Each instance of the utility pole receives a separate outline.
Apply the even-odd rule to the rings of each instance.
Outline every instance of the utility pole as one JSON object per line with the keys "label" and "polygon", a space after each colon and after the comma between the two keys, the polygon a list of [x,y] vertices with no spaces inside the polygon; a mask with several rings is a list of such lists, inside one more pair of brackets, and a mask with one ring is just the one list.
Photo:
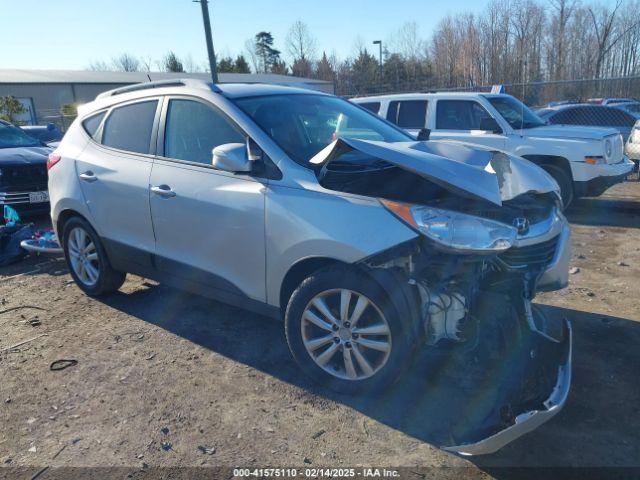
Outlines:
{"label": "utility pole", "polygon": [[380,83],[382,83],[383,75],[383,70],[382,49],[382,41],[380,40],[376,40],[372,42],[374,43],[372,44],[380,46],[379,47],[379,63]]}
{"label": "utility pole", "polygon": [[209,13],[208,6],[208,0],[198,0],[201,5],[207,48],[210,68],[212,81],[216,85],[218,82],[217,68],[215,55],[213,45],[212,36]]}

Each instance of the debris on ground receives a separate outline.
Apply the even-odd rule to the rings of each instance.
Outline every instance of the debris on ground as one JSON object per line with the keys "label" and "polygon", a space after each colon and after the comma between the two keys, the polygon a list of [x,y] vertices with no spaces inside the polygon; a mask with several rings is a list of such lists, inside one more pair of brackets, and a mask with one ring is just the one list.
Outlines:
{"label": "debris on ground", "polygon": [[169,442],[163,441],[161,444],[162,449],[165,451],[170,451],[172,448],[172,444]]}
{"label": "debris on ground", "polygon": [[320,430],[312,435],[312,438],[315,439],[316,439],[323,435],[326,431],[323,429]]}
{"label": "debris on ground", "polygon": [[50,367],[49,367],[51,371],[60,371],[70,367],[78,364],[78,361],[74,359],[60,359],[51,363]]}
{"label": "debris on ground", "polygon": [[203,445],[196,447],[204,454],[211,455],[215,454],[216,450],[216,448],[215,447],[211,447],[201,446]]}
{"label": "debris on ground", "polygon": [[9,347],[3,348],[5,349],[0,350],[0,353],[3,353],[7,351],[11,351],[21,346],[31,342],[35,340],[48,335],[45,333],[46,334],[41,334],[27,340],[18,343]]}
{"label": "debris on ground", "polygon": [[619,261],[618,264],[618,266],[628,267],[629,265],[629,264],[623,261]]}
{"label": "debris on ground", "polygon": [[580,268],[578,267],[572,267],[569,271],[570,274],[574,275],[580,272]]}

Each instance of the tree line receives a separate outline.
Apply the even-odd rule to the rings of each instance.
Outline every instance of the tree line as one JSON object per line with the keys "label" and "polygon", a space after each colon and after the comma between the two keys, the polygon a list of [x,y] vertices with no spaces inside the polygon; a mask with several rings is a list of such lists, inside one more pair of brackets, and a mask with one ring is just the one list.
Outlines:
{"label": "tree line", "polygon": [[[383,40],[382,66],[379,61],[377,48],[357,38],[352,55],[343,59],[320,48],[316,38],[304,22],[298,21],[291,26],[283,41],[284,53],[278,48],[271,32],[261,31],[245,42],[244,51],[233,57],[228,55],[218,58],[218,72],[287,74],[333,81],[338,93],[357,94],[418,88],[463,88],[500,83],[521,83],[551,80],[596,79],[640,74],[640,0],[617,0],[613,3],[584,3],[580,0],[491,0],[481,13],[461,12],[443,17],[428,38],[421,37],[417,22],[407,22]],[[125,53],[108,63],[93,63],[91,68],[131,71],[150,69],[154,63]],[[183,60],[170,52],[154,65],[165,71],[207,71],[206,66],[195,64],[189,57]]]}

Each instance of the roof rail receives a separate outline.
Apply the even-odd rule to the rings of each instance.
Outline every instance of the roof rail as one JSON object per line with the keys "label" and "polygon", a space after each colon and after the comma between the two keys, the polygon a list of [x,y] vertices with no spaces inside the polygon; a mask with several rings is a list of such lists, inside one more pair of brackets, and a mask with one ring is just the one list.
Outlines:
{"label": "roof rail", "polygon": [[196,79],[178,79],[176,80],[161,80],[139,83],[126,86],[103,92],[96,96],[96,99],[100,99],[127,93],[149,89],[182,86],[187,86],[207,89],[208,90],[212,90],[217,93],[221,92],[218,86],[204,80]]}

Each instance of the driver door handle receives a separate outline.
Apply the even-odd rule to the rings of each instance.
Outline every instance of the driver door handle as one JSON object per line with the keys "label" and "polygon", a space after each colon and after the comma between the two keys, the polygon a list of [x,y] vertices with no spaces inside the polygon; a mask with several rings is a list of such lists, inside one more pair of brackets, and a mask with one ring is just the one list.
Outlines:
{"label": "driver door handle", "polygon": [[94,182],[98,179],[94,174],[92,171],[88,171],[81,173],[79,176],[80,179],[89,183]]}
{"label": "driver door handle", "polygon": [[152,186],[150,190],[155,194],[165,198],[169,198],[177,196],[176,195],[176,193],[167,185],[163,184],[163,185],[156,186]]}

